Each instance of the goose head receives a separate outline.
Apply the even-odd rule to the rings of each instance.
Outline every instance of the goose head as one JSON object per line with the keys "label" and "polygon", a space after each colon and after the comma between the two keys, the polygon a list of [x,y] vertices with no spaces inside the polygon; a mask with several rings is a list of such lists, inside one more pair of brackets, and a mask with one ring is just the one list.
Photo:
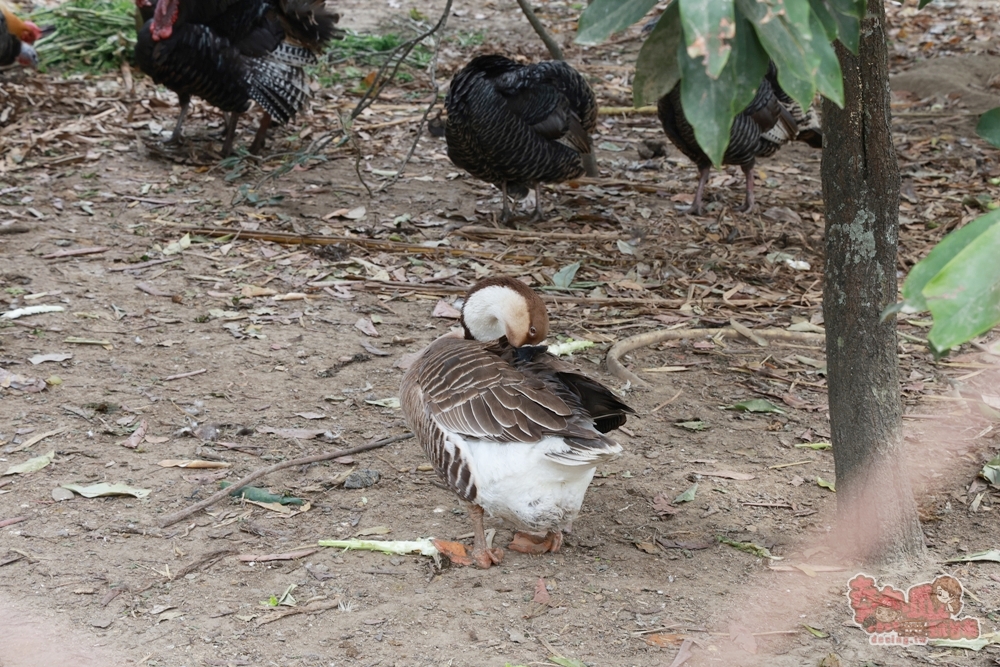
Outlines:
{"label": "goose head", "polygon": [[497,277],[481,281],[472,287],[468,293],[462,311],[462,321],[466,338],[486,342],[493,341],[505,336],[514,348],[539,344],[547,337],[549,325],[545,304],[533,290],[520,281],[510,277]]}

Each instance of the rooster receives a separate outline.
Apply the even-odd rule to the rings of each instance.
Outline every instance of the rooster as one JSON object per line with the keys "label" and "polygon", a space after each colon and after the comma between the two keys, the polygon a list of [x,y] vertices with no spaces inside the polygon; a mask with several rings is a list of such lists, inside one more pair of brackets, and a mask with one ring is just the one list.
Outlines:
{"label": "rooster", "polygon": [[249,109],[251,99],[261,106],[265,113],[250,150],[253,154],[263,148],[267,129],[272,122],[287,123],[302,107],[310,92],[304,66],[317,62],[314,53],[321,51],[329,41],[342,35],[335,26],[340,16],[326,10],[323,0],[157,0],[136,0],[136,6],[145,21],[137,36],[136,61],[143,71],[178,94],[182,110],[169,140],[178,141],[192,96],[200,97],[228,114],[222,154],[227,156],[231,151],[239,116]]}
{"label": "rooster", "polygon": [[4,3],[0,1],[0,66],[7,66],[16,62],[27,67],[37,67],[38,61],[37,53],[33,47],[34,42],[42,36],[43,32],[39,27],[30,21],[23,20],[16,16],[10,8]]}

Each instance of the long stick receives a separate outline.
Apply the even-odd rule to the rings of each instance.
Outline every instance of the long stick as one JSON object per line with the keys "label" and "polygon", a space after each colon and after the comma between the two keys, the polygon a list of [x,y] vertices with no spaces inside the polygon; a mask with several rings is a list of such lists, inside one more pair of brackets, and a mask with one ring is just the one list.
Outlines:
{"label": "long stick", "polygon": [[528,0],[517,0],[518,4],[522,10],[532,27],[544,43],[553,59],[558,60],[565,60],[560,47],[548,33],[533,11]]}
{"label": "long stick", "polygon": [[161,518],[158,522],[159,526],[164,528],[178,522],[199,511],[208,507],[229,496],[234,489],[239,489],[264,476],[281,469],[309,464],[333,459],[383,447],[390,444],[414,437],[412,433],[408,433],[387,438],[381,440],[345,450],[325,453],[283,461],[268,467],[259,469],[241,479],[232,485],[195,504]]}

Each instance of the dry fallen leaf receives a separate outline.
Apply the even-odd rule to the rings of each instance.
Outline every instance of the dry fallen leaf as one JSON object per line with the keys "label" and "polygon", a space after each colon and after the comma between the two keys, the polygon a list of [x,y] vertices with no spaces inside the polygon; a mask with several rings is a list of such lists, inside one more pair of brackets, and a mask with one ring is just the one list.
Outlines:
{"label": "dry fallen leaf", "polygon": [[673,506],[669,498],[664,493],[659,493],[654,498],[652,502],[652,506],[659,516],[671,516],[677,513],[679,509]]}
{"label": "dry fallen leaf", "polygon": [[693,471],[703,476],[745,481],[756,479],[753,474],[730,471]]}
{"label": "dry fallen leaf", "polygon": [[194,460],[168,460],[159,461],[158,465],[162,467],[198,468],[227,468],[231,466],[230,463],[218,461]]}
{"label": "dry fallen leaf", "polygon": [[644,637],[645,642],[649,645],[660,647],[667,647],[678,646],[682,644],[686,638],[684,634],[670,633],[654,633]]}
{"label": "dry fallen leaf", "polygon": [[638,549],[646,553],[651,554],[655,554],[659,553],[659,550],[654,543],[650,542],[640,542],[638,541],[633,543]]}
{"label": "dry fallen leaf", "polygon": [[548,591],[544,578],[539,577],[536,582],[532,602],[543,605],[547,605],[551,602],[551,597]]}
{"label": "dry fallen leaf", "polygon": [[142,442],[145,437],[148,426],[147,420],[143,419],[138,426],[128,438],[120,443],[123,446],[127,448],[134,449]]}
{"label": "dry fallen leaf", "polygon": [[355,324],[356,328],[366,335],[373,337],[379,337],[380,335],[370,318],[360,318]]}
{"label": "dry fallen leaf", "polygon": [[434,317],[453,319],[459,319],[461,316],[461,312],[448,302],[442,299],[437,302],[434,308],[432,315]]}
{"label": "dry fallen leaf", "polygon": [[462,566],[472,566],[472,558],[468,555],[465,545],[457,542],[448,541],[437,539],[431,539],[433,544],[441,554],[445,556],[454,564]]}

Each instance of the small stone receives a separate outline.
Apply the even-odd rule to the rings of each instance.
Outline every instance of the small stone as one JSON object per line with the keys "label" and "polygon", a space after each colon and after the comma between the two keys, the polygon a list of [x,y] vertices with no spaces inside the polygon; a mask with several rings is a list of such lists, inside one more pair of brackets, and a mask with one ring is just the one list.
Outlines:
{"label": "small stone", "polygon": [[51,493],[51,497],[57,502],[61,501],[70,500],[74,497],[74,493],[66,488],[58,487],[53,489]]}
{"label": "small stone", "polygon": [[346,479],[343,485],[345,489],[361,489],[370,487],[377,483],[380,478],[380,474],[377,470],[367,469],[363,469],[351,473]]}

